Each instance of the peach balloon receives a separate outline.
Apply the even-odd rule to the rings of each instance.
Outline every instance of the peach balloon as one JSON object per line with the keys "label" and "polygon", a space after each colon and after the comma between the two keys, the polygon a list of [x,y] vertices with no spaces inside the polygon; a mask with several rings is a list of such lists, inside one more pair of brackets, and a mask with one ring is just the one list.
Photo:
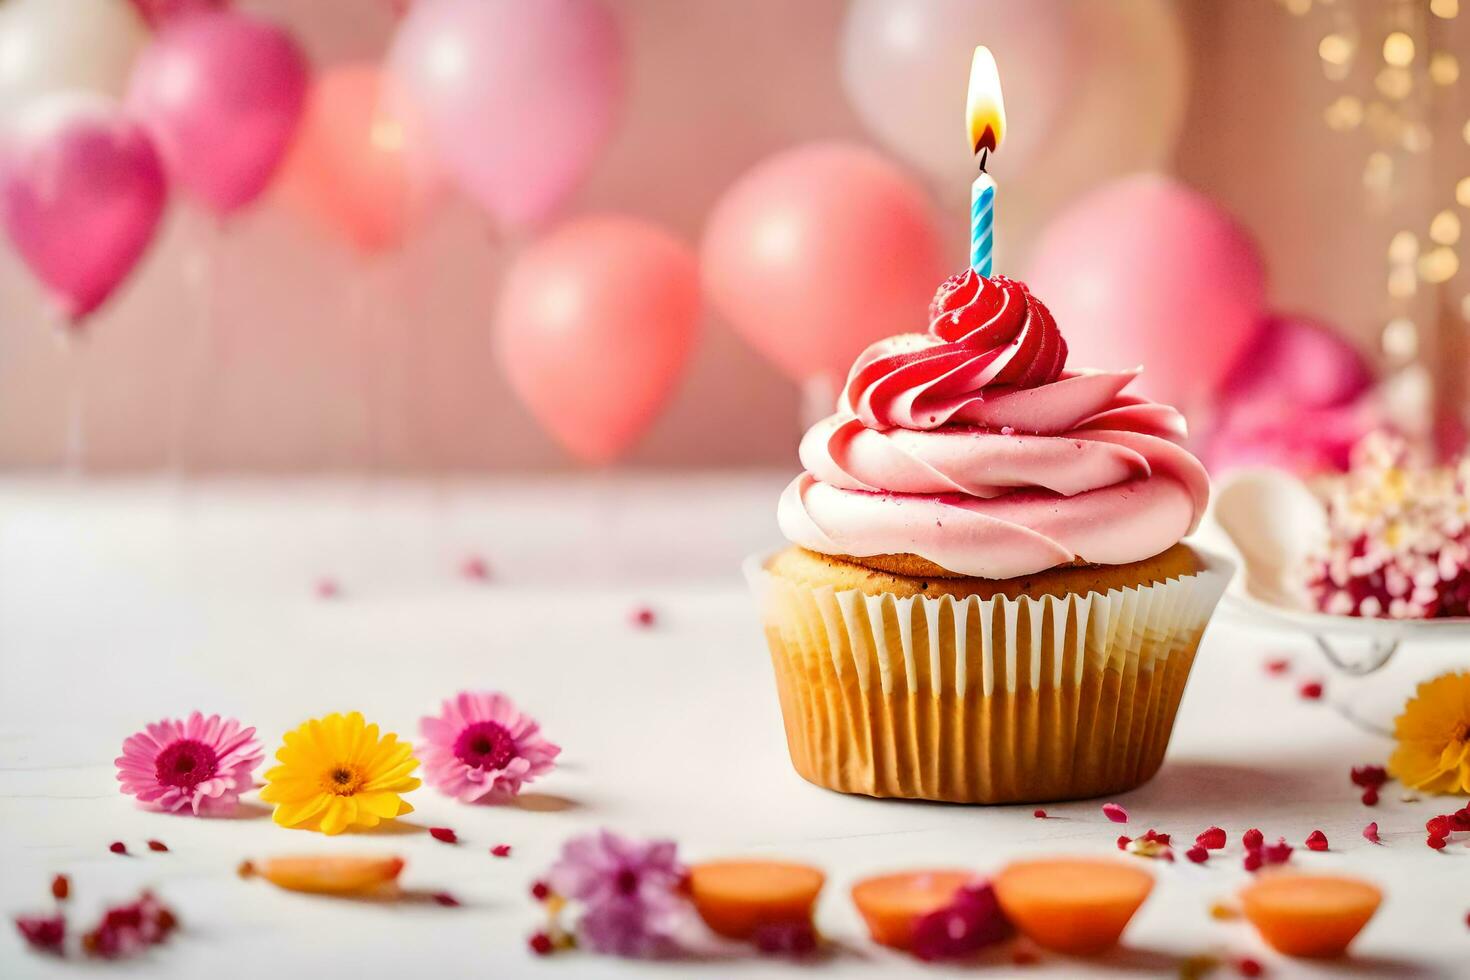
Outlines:
{"label": "peach balloon", "polygon": [[927,304],[946,273],[939,236],[929,201],[919,186],[886,159],[867,148],[841,143],[817,143],[774,155],[738,180],[717,205],[709,221],[702,246],[703,277],[711,301],[752,346],[792,379],[843,378],[856,355],[870,342],[890,334],[925,329]]}
{"label": "peach balloon", "polygon": [[496,321],[497,353],[511,387],[535,417],[569,451],[588,463],[608,463],[625,451],[652,422],[674,388],[692,348],[700,307],[697,263],[689,248],[659,227],[637,219],[602,214],[565,224],[529,247],[513,264],[503,285]]}
{"label": "peach balloon", "polygon": [[1266,277],[1262,259],[1252,238],[1213,200],[1164,175],[1146,174],[1114,181],[1083,198],[1049,225],[1038,244],[1028,279],[1031,289],[1050,307],[1070,346],[1069,366],[1114,369],[1145,366],[1136,388],[1152,397],[1188,409],[1209,399],[1248,343],[1264,313]]}
{"label": "peach balloon", "polygon": [[369,63],[331,68],[316,79],[293,147],[280,178],[283,198],[312,215],[319,223],[367,254],[397,248],[428,211],[435,184],[420,117],[391,76]]}

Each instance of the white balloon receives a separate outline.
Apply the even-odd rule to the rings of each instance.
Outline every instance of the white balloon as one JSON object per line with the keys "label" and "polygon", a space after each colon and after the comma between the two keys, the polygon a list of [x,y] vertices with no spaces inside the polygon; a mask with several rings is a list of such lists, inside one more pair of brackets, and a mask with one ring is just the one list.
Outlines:
{"label": "white balloon", "polygon": [[59,91],[89,91],[122,97],[134,59],[150,37],[145,24],[129,0],[5,0],[0,3],[0,120],[8,117],[38,96]]}
{"label": "white balloon", "polygon": [[975,45],[990,47],[999,66],[1009,129],[994,159],[1001,173],[1018,171],[1044,146],[1079,81],[1081,62],[1086,54],[1074,9],[1067,3],[1050,0],[853,0],[844,24],[841,45],[842,81],[849,100],[866,126],[886,147],[941,183],[966,187],[976,171],[964,118],[968,76]]}

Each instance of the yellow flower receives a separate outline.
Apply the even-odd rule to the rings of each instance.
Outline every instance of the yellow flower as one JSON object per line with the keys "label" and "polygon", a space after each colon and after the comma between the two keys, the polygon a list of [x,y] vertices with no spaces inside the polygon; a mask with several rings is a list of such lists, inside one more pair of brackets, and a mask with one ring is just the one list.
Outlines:
{"label": "yellow flower", "polygon": [[1407,786],[1432,793],[1449,794],[1470,793],[1470,672],[1444,674],[1420,685],[1395,722],[1395,734],[1398,744],[1388,763],[1388,773]]}
{"label": "yellow flower", "polygon": [[409,775],[419,766],[410,744],[398,741],[396,734],[379,735],[378,726],[366,724],[360,712],[334,714],[308,721],[284,736],[284,744],[275,755],[280,764],[267,771],[260,799],[276,805],[273,818],[280,826],[319,830],[333,836],[352,826],[372,828],[383,819],[391,819],[413,811],[399,796],[420,786],[420,780]]}

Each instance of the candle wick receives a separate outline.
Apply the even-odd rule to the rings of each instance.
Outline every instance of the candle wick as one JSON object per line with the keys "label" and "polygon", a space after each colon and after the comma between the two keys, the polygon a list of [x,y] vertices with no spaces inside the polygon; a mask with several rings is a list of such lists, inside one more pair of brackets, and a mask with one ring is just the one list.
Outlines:
{"label": "candle wick", "polygon": [[980,151],[979,169],[982,174],[987,173],[987,162],[989,151],[989,147],[982,147]]}

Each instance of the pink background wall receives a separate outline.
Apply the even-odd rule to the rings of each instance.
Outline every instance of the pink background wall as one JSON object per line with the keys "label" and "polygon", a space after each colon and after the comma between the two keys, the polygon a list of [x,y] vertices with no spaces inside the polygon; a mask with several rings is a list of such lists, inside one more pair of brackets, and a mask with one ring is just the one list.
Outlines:
{"label": "pink background wall", "polygon": [[[515,243],[497,240],[482,218],[462,201],[452,200],[403,254],[366,264],[268,200],[220,233],[198,212],[175,202],[162,236],[134,278],[94,322],[92,338],[68,354],[49,331],[40,295],[13,254],[0,248],[0,465],[52,466],[62,458],[74,375],[84,391],[87,467],[288,470],[376,465],[398,469],[557,467],[570,464],[506,391],[492,357],[489,325],[497,284]],[[1324,79],[1316,53],[1322,21],[1290,16],[1268,0],[1177,4],[1191,75],[1184,126],[1171,168],[1233,210],[1263,243],[1277,307],[1319,314],[1371,349],[1389,312],[1384,287],[1384,245],[1407,213],[1426,216],[1443,204],[1445,175],[1470,172],[1459,116],[1437,123],[1438,147],[1419,174],[1407,174],[1392,213],[1369,211],[1361,183],[1366,136],[1330,132],[1321,110],[1339,91]],[[713,200],[746,168],[772,151],[812,138],[867,138],[839,88],[837,41],[844,4],[838,0],[744,0],[740,3],[614,0],[629,36],[632,87],[626,118],[612,146],[570,213],[615,209],[661,221],[694,243]],[[694,362],[675,399],[628,461],[648,465],[791,464],[797,431],[797,392],[744,346],[715,315],[707,313]],[[319,63],[379,56],[393,24],[387,0],[263,0],[240,3],[290,24]],[[1017,266],[1043,215],[1002,215],[1002,264]],[[964,257],[964,188],[944,188],[938,199],[958,266]],[[1463,16],[1455,48],[1470,69]],[[205,306],[216,320],[213,332],[202,327]]]}

